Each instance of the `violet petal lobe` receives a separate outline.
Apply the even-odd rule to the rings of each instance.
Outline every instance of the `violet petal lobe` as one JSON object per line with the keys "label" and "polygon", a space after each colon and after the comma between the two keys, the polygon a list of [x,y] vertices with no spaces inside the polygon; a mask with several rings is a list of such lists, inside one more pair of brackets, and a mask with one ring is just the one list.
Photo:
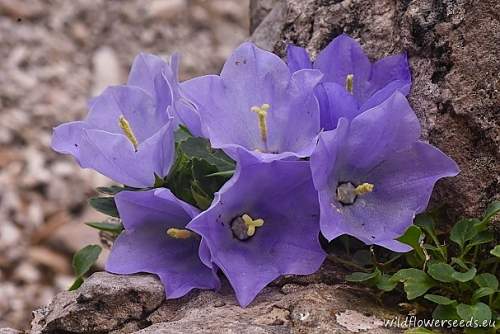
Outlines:
{"label": "violet petal lobe", "polygon": [[158,275],[164,286],[166,295],[168,299],[181,297],[194,288],[205,289],[217,289],[220,284],[215,272],[200,261],[198,254],[200,239],[195,235],[185,239],[170,237],[166,231],[171,228],[184,229],[187,223],[197,214],[198,210],[176,198],[168,189],[157,189],[155,190],[132,192],[124,191],[116,195],[116,203],[125,228],[115,242],[113,246],[106,265],[106,270],[113,273],[122,274],[130,274],[144,272]]}
{"label": "violet petal lobe", "polygon": [[73,155],[80,165],[84,168],[91,168],[116,181],[130,186],[139,188],[153,186],[155,179],[155,174],[161,177],[166,176],[172,163],[174,152],[174,143],[173,128],[171,117],[165,112],[158,110],[153,99],[144,89],[134,86],[116,86],[108,88],[99,96],[89,102],[90,111],[85,121],[65,123],[55,128],[52,143],[53,149],[59,152]]}
{"label": "violet petal lobe", "polygon": [[[239,149],[237,153],[238,165],[234,176],[218,192],[210,208],[195,218],[187,227],[201,235],[209,250],[199,253],[204,262],[211,262],[222,270],[233,287],[240,305],[247,306],[267,284],[281,275],[288,274],[310,274],[316,271],[326,257],[319,243],[318,204],[307,161],[273,161],[264,163],[243,149]],[[242,217],[255,223],[257,227],[252,227],[252,234],[249,225],[245,240],[240,238],[233,227]]]}
{"label": "violet petal lobe", "polygon": [[303,69],[312,69],[312,63],[307,52],[304,48],[289,44],[287,47],[287,63],[289,68],[291,72],[294,72]]}
{"label": "violet petal lobe", "polygon": [[266,160],[279,159],[285,156],[294,156],[305,157],[311,153],[319,130],[319,108],[313,90],[322,77],[321,72],[314,70],[302,70],[291,74],[285,63],[276,55],[256,47],[251,43],[245,43],[238,47],[225,64],[220,76],[212,75],[196,78],[184,83],[182,87],[198,108],[204,129],[207,133],[213,147],[223,149],[232,157],[239,146]]}
{"label": "violet petal lobe", "polygon": [[[376,106],[392,95],[396,90],[406,95],[410,92],[411,80],[410,70],[406,54],[400,54],[385,57],[371,64],[368,58],[357,41],[344,34],[333,39],[318,55],[313,64],[312,68],[320,70],[324,75],[322,82],[316,89],[315,93],[319,101],[321,118],[321,127],[327,131],[335,128],[339,117],[338,110],[335,103],[328,103],[330,99],[338,101],[338,90],[325,90],[325,84],[336,84],[344,88],[346,94],[351,94],[357,103],[357,110],[353,110],[350,114],[354,116]],[[288,65],[291,70],[295,71],[301,68],[311,68],[307,60],[308,56],[304,48],[293,46],[288,46]],[[330,92],[333,96],[329,97]]]}
{"label": "violet petal lobe", "polygon": [[370,109],[356,117],[350,122],[346,119],[341,118],[336,129],[322,133],[317,147],[311,158],[311,167],[315,188],[317,189],[320,203],[320,224],[322,232],[329,241],[343,234],[354,236],[367,244],[376,244],[397,251],[407,251],[409,248],[395,240],[412,224],[415,214],[423,211],[427,205],[434,185],[440,178],[457,175],[458,168],[454,161],[433,146],[417,141],[419,133],[418,122],[401,93],[397,92],[380,106]]}

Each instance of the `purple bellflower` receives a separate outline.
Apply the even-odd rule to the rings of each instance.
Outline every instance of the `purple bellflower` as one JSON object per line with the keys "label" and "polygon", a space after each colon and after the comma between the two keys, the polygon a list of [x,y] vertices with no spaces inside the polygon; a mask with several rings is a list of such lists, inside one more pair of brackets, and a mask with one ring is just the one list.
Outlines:
{"label": "purple bellflower", "polygon": [[195,218],[187,227],[203,237],[202,244],[206,244],[207,248],[200,248],[200,257],[205,264],[220,268],[224,273],[234,289],[238,300],[241,306],[246,307],[266,285],[281,275],[288,274],[306,275],[315,272],[324,260],[325,254],[319,243],[319,211],[316,193],[312,183],[309,163],[305,161],[276,160],[269,162],[263,162],[253,155],[242,149],[236,151],[238,162],[235,174],[221,189],[216,195],[211,207]]}
{"label": "purple bellflower", "polygon": [[[99,96],[92,99],[89,104],[89,113],[85,120],[66,123],[55,128],[52,143],[52,148],[58,152],[72,155],[83,168],[91,168],[116,181],[137,188],[153,186],[155,179],[155,174],[160,177],[166,176],[174,158],[174,138],[173,131],[180,114],[190,112],[195,113],[189,106],[189,102],[180,95],[177,80],[177,57],[173,57],[169,66],[161,58],[151,55],[141,54],[134,60],[127,85],[109,87]],[[199,118],[196,126],[196,114],[193,119],[194,129],[199,128]]]}
{"label": "purple bellflower", "polygon": [[194,136],[202,136],[200,120],[199,114],[192,103],[186,98],[179,82],[178,74],[179,70],[180,56],[176,53],[171,56],[169,64],[161,58],[157,56],[149,54],[140,54],[135,60],[129,76],[128,85],[136,86],[145,90],[150,94],[157,103],[157,108],[161,111],[166,111],[173,116],[176,124],[182,124],[186,126]]}
{"label": "purple bellflower", "polygon": [[357,41],[344,34],[334,39],[328,46],[319,53],[313,64],[306,50],[300,47],[289,45],[287,50],[288,66],[293,71],[312,68],[320,70],[324,75],[322,82],[315,90],[320,106],[321,116],[321,127],[326,130],[334,129],[340,117],[351,119],[360,113],[377,105],[392,95],[395,91],[399,91],[405,95],[409,93],[411,85],[411,77],[406,54],[395,55],[386,57],[372,64]]}
{"label": "purple bellflower", "polygon": [[336,129],[322,133],[317,147],[310,160],[314,183],[319,195],[320,207],[320,224],[322,233],[329,241],[343,234],[354,236],[367,244],[376,244],[400,252],[409,251],[409,247],[396,240],[412,224],[415,214],[421,212],[426,208],[435,183],[439,178],[457,175],[459,171],[456,163],[435,147],[417,140],[420,135],[419,122],[404,96],[399,92],[395,92],[392,96],[379,105],[360,114],[350,122],[345,118],[341,118]]}
{"label": "purple bellflower", "polygon": [[181,86],[189,99],[193,102],[199,111],[204,131],[210,140],[212,147],[222,149],[232,157],[237,149],[242,147],[251,152],[262,160],[271,160],[289,157],[308,157],[313,151],[320,127],[319,118],[319,107],[313,91],[322,76],[319,71],[307,69],[298,71],[292,74],[285,63],[277,56],[267,51],[257,48],[254,44],[247,42],[238,47],[226,62],[220,75],[207,75],[183,82]]}
{"label": "purple bellflower", "polygon": [[207,289],[217,289],[220,285],[219,280],[215,272],[201,262],[198,254],[201,238],[192,232],[185,229],[186,224],[199,213],[197,209],[178,199],[166,188],[133,192],[123,191],[115,196],[116,204],[124,225],[125,230],[120,234],[114,243],[106,264],[106,270],[112,273],[121,274],[130,274],[144,272],[158,275],[164,286],[167,298],[179,298],[194,288]]}

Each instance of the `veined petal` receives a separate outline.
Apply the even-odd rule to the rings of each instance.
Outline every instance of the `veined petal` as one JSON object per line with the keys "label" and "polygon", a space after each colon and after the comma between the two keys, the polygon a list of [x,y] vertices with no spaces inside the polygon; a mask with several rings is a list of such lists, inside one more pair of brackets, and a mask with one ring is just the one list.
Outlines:
{"label": "veined petal", "polygon": [[212,270],[201,262],[198,256],[199,239],[195,238],[183,239],[176,239],[167,235],[166,230],[173,227],[184,228],[198,210],[177,199],[167,188],[142,192],[121,192],[115,198],[125,229],[115,241],[106,265],[106,270],[117,274],[129,274],[141,272],[153,273],[159,276],[165,288],[167,298],[179,298],[194,288],[211,289],[217,289],[220,283]]}
{"label": "veined petal", "polygon": [[371,69],[371,64],[368,58],[357,41],[346,35],[343,34],[335,38],[332,42],[319,53],[317,58],[314,63],[314,68],[321,70],[325,74],[324,82],[334,82],[340,85],[345,86],[347,75],[353,74],[353,92],[355,97],[359,100],[364,98],[367,82],[370,77]]}
{"label": "veined petal", "polygon": [[349,136],[345,151],[349,153],[344,163],[354,169],[353,174],[361,173],[374,167],[379,162],[384,160],[392,152],[408,148],[411,144],[417,140],[420,135],[420,124],[414,112],[405,97],[400,92],[395,92],[391,97],[387,99],[381,104],[360,114],[352,120]]}
{"label": "veined petal", "polygon": [[[282,274],[309,274],[317,270],[326,256],[320,247],[318,237],[319,229],[317,200],[313,186],[307,161],[275,161],[264,163],[244,150],[240,150],[236,173],[222,188],[217,194],[210,208],[199,215],[187,226],[201,235],[210,252],[199,252],[205,261],[211,261],[224,272],[234,289],[240,305],[245,306],[249,304],[263,287]],[[231,220],[243,214],[264,220],[249,240],[241,241],[235,238],[231,230]]]}

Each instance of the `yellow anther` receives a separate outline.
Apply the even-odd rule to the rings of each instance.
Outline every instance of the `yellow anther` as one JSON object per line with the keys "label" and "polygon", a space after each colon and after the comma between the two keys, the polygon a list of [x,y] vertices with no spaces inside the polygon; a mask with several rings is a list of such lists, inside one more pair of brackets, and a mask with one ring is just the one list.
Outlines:
{"label": "yellow anther", "polygon": [[169,228],[166,233],[169,236],[176,239],[187,239],[193,236],[193,232],[190,231],[185,229],[171,228]]}
{"label": "yellow anther", "polygon": [[265,103],[260,106],[261,107],[255,106],[251,107],[251,111],[257,113],[258,116],[260,133],[262,141],[265,143],[267,142],[267,125],[266,121],[267,113],[270,108],[270,105]]}
{"label": "yellow anther", "polygon": [[354,193],[357,195],[362,195],[366,193],[372,192],[374,188],[374,185],[369,183],[363,183],[359,185],[354,189]]}
{"label": "yellow anther", "polygon": [[351,94],[353,94],[353,81],[354,75],[352,74],[348,74],[346,77],[345,86],[346,90]]}
{"label": "yellow anther", "polygon": [[119,125],[122,130],[133,146],[135,151],[137,151],[138,143],[136,136],[135,136],[129,123],[123,115],[119,117]]}
{"label": "yellow anther", "polygon": [[262,219],[257,219],[253,220],[249,215],[245,214],[240,218],[242,218],[244,222],[247,227],[247,235],[250,237],[254,235],[255,233],[256,227],[260,227],[263,226],[264,222],[264,220]]}

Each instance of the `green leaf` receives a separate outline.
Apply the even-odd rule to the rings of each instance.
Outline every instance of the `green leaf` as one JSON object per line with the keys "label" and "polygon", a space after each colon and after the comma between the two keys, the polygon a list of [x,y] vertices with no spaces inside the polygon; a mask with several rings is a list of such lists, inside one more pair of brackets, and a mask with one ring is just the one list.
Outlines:
{"label": "green leaf", "polygon": [[422,249],[421,243],[424,239],[424,235],[421,229],[421,228],[416,225],[411,225],[406,231],[400,238],[398,238],[399,241],[408,245],[411,246],[420,257],[421,259],[425,259],[425,254],[423,250]]}
{"label": "green leaf", "polygon": [[496,257],[500,258],[500,245],[496,245],[491,251],[490,249],[490,254],[494,255]]}
{"label": "green leaf", "polygon": [[191,188],[191,192],[196,204],[200,209],[205,210],[209,207],[212,201],[212,199],[205,194],[203,194],[198,190],[200,189],[194,189],[198,187],[192,186]]}
{"label": "green leaf", "polygon": [[195,137],[191,137],[179,143],[179,148],[187,157],[191,159],[198,158],[204,160],[213,165],[217,167],[217,171],[227,171],[235,169],[235,162],[225,154],[222,150],[216,149],[211,149],[209,141],[203,138]]}
{"label": "green leaf", "polygon": [[187,139],[192,137],[192,135],[185,125],[179,125],[179,127],[175,132],[175,142],[178,143],[187,140]]}
{"label": "green leaf", "polygon": [[387,292],[391,291],[397,286],[398,282],[396,281],[391,280],[391,276],[386,274],[385,274],[381,276],[376,284],[376,287],[380,290]]}
{"label": "green leaf", "polygon": [[478,245],[483,244],[489,243],[493,241],[494,239],[493,233],[488,231],[482,231],[473,238],[467,246],[467,248],[471,248]]}
{"label": "green leaf", "polygon": [[477,235],[478,231],[474,225],[479,220],[475,219],[462,219],[454,225],[450,233],[450,239],[460,246],[461,250],[464,247],[466,242],[472,239]]}
{"label": "green leaf", "polygon": [[395,273],[391,279],[391,281],[398,281],[404,283],[404,289],[407,295],[408,300],[414,299],[425,294],[428,290],[436,285],[436,282],[424,272],[421,270],[413,268],[406,269],[402,269]]}
{"label": "green leaf", "polygon": [[89,199],[89,204],[96,210],[102,213],[112,217],[119,218],[119,214],[113,197],[93,197]]}
{"label": "green leaf", "polygon": [[105,187],[97,187],[96,190],[101,193],[108,195],[114,195],[124,190],[125,190],[125,188],[120,186],[112,185],[113,186]]}
{"label": "green leaf", "polygon": [[88,222],[84,224],[101,231],[109,232],[116,235],[120,234],[123,230],[123,226],[121,223],[117,223],[97,222]]}
{"label": "green leaf", "polygon": [[165,179],[159,176],[155,173],[154,174],[155,179],[154,184],[154,188],[157,188],[164,187],[166,182]]}
{"label": "green leaf", "polygon": [[441,305],[450,305],[456,303],[456,301],[440,295],[431,294],[428,294],[424,295],[424,298],[434,303]]}
{"label": "green leaf", "polygon": [[82,276],[88,272],[92,266],[96,261],[102,250],[101,246],[95,245],[89,245],[76,252],[73,257],[72,264],[76,276]]}
{"label": "green leaf", "polygon": [[489,204],[485,211],[482,221],[482,224],[484,221],[487,225],[493,217],[500,212],[500,201],[493,201],[493,202]]}
{"label": "green leaf", "polygon": [[208,174],[207,177],[221,176],[226,177],[232,177],[234,174],[235,170],[227,170],[229,171],[215,172],[217,173]]}
{"label": "green leaf", "polygon": [[458,281],[463,283],[472,280],[475,276],[477,271],[476,268],[471,268],[466,272],[462,273],[462,272],[455,271],[452,275],[453,278]]}
{"label": "green leaf", "polygon": [[80,287],[83,282],[83,277],[90,269],[94,264],[99,256],[102,250],[101,246],[95,245],[89,245],[79,250],[79,251],[74,254],[72,262],[73,269],[75,273],[76,278],[75,280],[68,290],[72,291]]}
{"label": "green leaf", "polygon": [[437,238],[435,231],[435,228],[433,219],[431,215],[427,214],[421,214],[417,215],[414,221],[415,224],[420,227],[432,238]]}
{"label": "green leaf", "polygon": [[427,272],[431,277],[438,281],[447,283],[455,281],[453,277],[453,273],[455,273],[455,270],[449,265],[445,263],[440,262],[438,263],[433,263],[429,264]]}
{"label": "green leaf", "polygon": [[461,268],[465,270],[469,270],[468,266],[465,263],[462,259],[456,257],[452,257],[451,265],[452,264],[456,264],[461,267]]}
{"label": "green leaf", "polygon": [[176,160],[167,178],[166,183],[166,187],[170,189],[175,196],[184,201],[193,205],[196,205],[196,201],[194,199],[191,191],[192,171],[192,161],[178,149],[176,155]]}
{"label": "green leaf", "polygon": [[498,290],[499,284],[498,280],[496,276],[490,273],[483,273],[478,275],[474,278],[474,282],[481,288],[485,287],[490,288],[494,290]]}
{"label": "green leaf", "polygon": [[457,312],[461,319],[467,321],[471,319],[476,320],[480,323],[486,320],[487,321],[491,320],[492,314],[491,310],[490,310],[489,306],[481,302],[479,302],[472,305],[463,304],[459,304],[456,308]]}
{"label": "green leaf", "polygon": [[432,318],[438,320],[460,320],[460,318],[457,313],[455,305],[438,305],[434,310],[432,314]]}
{"label": "green leaf", "polygon": [[372,281],[370,280],[375,280],[381,276],[381,271],[377,268],[375,268],[375,269],[372,273],[355,272],[351,274],[346,276],[346,280],[350,282],[354,282],[358,283]]}
{"label": "green leaf", "polygon": [[73,291],[77,289],[82,285],[84,281],[82,277],[76,277],[76,278],[72,284],[68,289],[68,291]]}
{"label": "green leaf", "polygon": [[476,302],[480,300],[482,298],[486,296],[489,296],[495,293],[495,290],[491,288],[487,287],[484,287],[480,288],[475,291],[474,292],[471,299],[473,301],[471,302]]}

